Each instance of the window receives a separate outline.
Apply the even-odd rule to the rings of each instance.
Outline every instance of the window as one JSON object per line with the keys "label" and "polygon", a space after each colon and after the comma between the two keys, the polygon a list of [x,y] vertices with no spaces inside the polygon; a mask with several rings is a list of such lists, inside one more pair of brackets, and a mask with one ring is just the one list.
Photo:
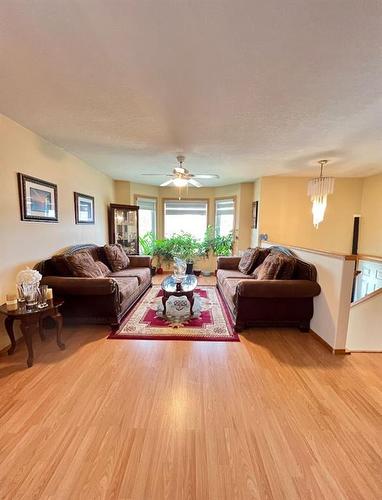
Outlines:
{"label": "window", "polygon": [[152,233],[154,238],[156,237],[156,231],[157,203],[156,199],[145,198],[141,197],[137,197],[136,204],[140,207],[138,212],[139,216],[139,237],[141,237],[148,233]]}
{"label": "window", "polygon": [[215,231],[217,236],[225,236],[234,231],[234,220],[235,204],[234,199],[221,199],[219,200],[215,200]]}
{"label": "window", "polygon": [[175,200],[173,201],[165,201],[164,208],[165,232],[165,238],[170,237],[174,234],[182,231],[190,233],[198,240],[203,240],[207,226],[207,201]]}

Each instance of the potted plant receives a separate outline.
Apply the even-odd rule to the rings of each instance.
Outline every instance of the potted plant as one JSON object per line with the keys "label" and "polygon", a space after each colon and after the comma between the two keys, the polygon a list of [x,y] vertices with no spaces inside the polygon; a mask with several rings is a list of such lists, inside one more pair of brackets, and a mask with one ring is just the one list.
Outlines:
{"label": "potted plant", "polygon": [[[229,234],[225,236],[215,235],[212,244],[212,250],[214,255],[219,256],[228,256],[232,255],[233,247],[233,235],[231,231]],[[215,269],[215,276],[217,271]]]}
{"label": "potted plant", "polygon": [[[139,237],[139,244],[141,252],[144,255],[148,255],[153,256],[154,252],[154,246],[155,242],[153,233],[151,232],[147,232],[141,237]],[[156,266],[153,266],[151,262],[151,268],[150,266],[152,276],[155,275],[156,271]]]}
{"label": "potted plant", "polygon": [[155,258],[156,256],[157,267],[156,272],[159,274],[163,274],[162,261],[166,255],[166,251],[165,247],[166,243],[165,240],[155,240],[153,247],[153,250],[152,254]]}
{"label": "potted plant", "polygon": [[181,259],[186,261],[187,265],[186,274],[192,274],[193,268],[194,260],[197,256],[199,248],[199,243],[190,233],[182,232],[172,236],[168,241],[170,245],[172,257],[178,257]]}

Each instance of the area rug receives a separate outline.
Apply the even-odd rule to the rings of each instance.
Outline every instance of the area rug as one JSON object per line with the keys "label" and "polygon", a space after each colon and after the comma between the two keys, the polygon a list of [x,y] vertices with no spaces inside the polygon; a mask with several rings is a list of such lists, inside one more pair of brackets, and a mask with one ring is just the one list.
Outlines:
{"label": "area rug", "polygon": [[169,297],[166,306],[166,316],[163,316],[162,293],[160,285],[155,285],[149,290],[130,312],[119,330],[110,334],[108,339],[135,339],[158,340],[187,340],[224,341],[228,342],[239,341],[239,337],[234,330],[231,318],[222,299],[218,290],[213,286],[198,287],[194,293],[194,301],[193,314],[190,318],[190,307],[186,297]]}

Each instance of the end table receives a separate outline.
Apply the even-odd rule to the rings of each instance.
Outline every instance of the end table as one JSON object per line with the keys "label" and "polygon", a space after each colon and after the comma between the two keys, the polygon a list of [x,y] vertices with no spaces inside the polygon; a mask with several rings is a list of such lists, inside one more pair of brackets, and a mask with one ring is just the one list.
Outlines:
{"label": "end table", "polygon": [[14,320],[20,320],[21,324],[21,331],[26,344],[28,353],[27,366],[30,367],[33,365],[34,357],[32,341],[32,336],[34,331],[38,331],[41,340],[45,340],[43,325],[43,320],[48,317],[54,320],[56,327],[56,339],[58,347],[62,350],[66,348],[61,339],[61,333],[63,321],[59,308],[63,305],[64,301],[59,299],[53,299],[48,301],[48,306],[43,308],[27,308],[25,304],[20,304],[17,310],[13,311],[7,310],[6,304],[0,305],[0,314],[5,315],[5,327],[11,342],[11,346],[7,354],[12,355],[16,349],[16,343],[13,328]]}

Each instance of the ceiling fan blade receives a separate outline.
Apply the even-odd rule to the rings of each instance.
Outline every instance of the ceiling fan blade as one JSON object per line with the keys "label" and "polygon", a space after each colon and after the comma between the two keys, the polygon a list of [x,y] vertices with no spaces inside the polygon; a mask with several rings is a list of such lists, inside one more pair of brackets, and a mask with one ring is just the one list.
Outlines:
{"label": "ceiling fan blade", "polygon": [[146,176],[160,176],[173,177],[173,174],[156,173],[142,173],[139,175]]}
{"label": "ceiling fan blade", "polygon": [[210,179],[219,178],[219,175],[215,174],[197,174],[193,175],[194,178],[205,179]]}
{"label": "ceiling fan blade", "polygon": [[160,184],[161,187],[164,187],[170,185],[172,182],[173,184],[173,179],[169,180],[164,182],[165,183]]}
{"label": "ceiling fan blade", "polygon": [[193,179],[189,179],[188,182],[190,184],[194,186],[195,187],[202,187],[202,184],[197,181]]}

